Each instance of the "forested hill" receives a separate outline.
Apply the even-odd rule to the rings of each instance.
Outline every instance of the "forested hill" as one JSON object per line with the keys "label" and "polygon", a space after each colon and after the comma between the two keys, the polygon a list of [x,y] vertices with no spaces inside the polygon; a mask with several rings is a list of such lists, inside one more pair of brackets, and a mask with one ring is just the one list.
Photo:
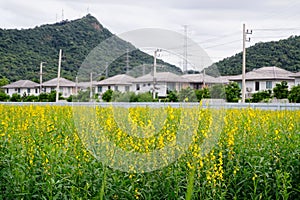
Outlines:
{"label": "forested hill", "polygon": [[[0,29],[0,78],[5,77],[11,81],[15,81],[21,79],[38,80],[39,67],[41,62],[45,62],[43,70],[44,74],[42,79],[47,80],[54,78],[57,74],[58,58],[59,49],[63,49],[62,69],[61,76],[69,79],[74,80],[78,70],[82,63],[85,59],[89,52],[102,42],[113,35],[110,31],[102,26],[97,19],[90,15],[83,17],[83,18],[71,21],[66,20],[58,23],[44,25],[30,29],[23,29],[19,30],[15,29]],[[153,63],[153,57],[136,49],[129,52],[130,60],[130,69],[138,65]],[[126,69],[126,55],[122,55],[110,65],[108,75],[112,76],[120,73],[124,73]],[[129,43],[118,38],[116,42],[124,48],[134,49],[134,47]],[[158,60],[158,64],[164,64],[175,71],[180,72],[180,69],[176,67]]]}
{"label": "forested hill", "polygon": [[[251,47],[247,48],[246,53],[247,57],[246,62],[246,71],[250,71],[256,68],[267,66],[275,66],[294,72],[300,71],[300,36],[292,36],[290,38],[278,41],[268,42],[262,43],[258,43]],[[215,63],[221,75],[234,75],[242,73],[242,53],[238,53],[238,54]]]}

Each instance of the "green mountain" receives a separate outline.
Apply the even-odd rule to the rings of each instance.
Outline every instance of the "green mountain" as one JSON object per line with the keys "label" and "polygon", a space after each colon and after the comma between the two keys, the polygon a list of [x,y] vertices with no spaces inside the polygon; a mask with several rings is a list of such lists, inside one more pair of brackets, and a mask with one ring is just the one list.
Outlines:
{"label": "green mountain", "polygon": [[[109,63],[108,74],[110,76],[126,72],[126,50],[129,49],[129,70],[137,72],[141,72],[141,70],[131,70],[143,64],[149,67],[153,64],[153,57],[137,49],[129,43],[113,35],[109,30],[105,28],[91,15],[88,15],[83,18],[71,21],[66,20],[58,23],[44,25],[30,29],[23,29],[19,30],[15,29],[0,29],[0,77],[6,77],[11,81],[15,81],[21,79],[38,80],[39,76],[39,67],[41,62],[45,62],[43,70],[44,74],[43,77],[44,81],[51,79],[57,76],[58,57],[59,49],[63,49],[62,66],[61,76],[73,81],[82,65],[88,66],[99,74],[104,68],[103,63]],[[102,49],[102,54],[92,59],[92,62],[84,62],[90,52],[102,42],[109,39],[115,51],[122,54],[110,55],[109,45],[106,49]],[[164,66],[164,70],[170,70],[177,73],[181,73],[181,70],[175,66],[158,60],[158,65]],[[118,58],[111,57],[118,55]],[[81,71],[89,72],[85,69]]]}
{"label": "green mountain", "polygon": [[[287,39],[282,40],[278,41],[267,42],[263,43],[263,42],[258,43],[253,46],[249,47],[246,51],[246,71],[250,71],[256,68],[267,66],[275,66],[294,72],[300,71],[300,36],[292,36]],[[242,73],[242,53],[238,53],[238,54],[215,63],[215,68],[216,66],[221,75],[236,75]],[[205,72],[212,74],[213,68],[213,65]]]}

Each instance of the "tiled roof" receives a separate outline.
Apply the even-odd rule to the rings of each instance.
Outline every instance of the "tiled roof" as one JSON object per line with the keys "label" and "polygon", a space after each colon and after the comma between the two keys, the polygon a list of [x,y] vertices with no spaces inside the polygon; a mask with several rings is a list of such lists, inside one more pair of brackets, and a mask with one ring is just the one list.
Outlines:
{"label": "tiled roof", "polygon": [[20,80],[15,82],[14,82],[10,84],[3,86],[3,88],[34,88],[39,86],[39,84],[29,80]]}
{"label": "tiled roof", "polygon": [[[182,77],[170,72],[157,72],[155,78],[156,78],[156,82],[173,82],[184,83],[188,83],[189,81],[189,80],[183,77]],[[151,73],[137,78],[133,81],[135,82],[140,83],[148,82],[146,83],[151,82],[153,81],[153,77]]]}
{"label": "tiled roof", "polygon": [[116,75],[112,77],[105,79],[101,81],[97,82],[97,85],[131,85],[132,83],[135,79],[135,78],[125,74],[120,74],[122,75]]}
{"label": "tiled roof", "polygon": [[298,73],[295,73],[289,77],[295,77],[299,78],[300,76],[300,72],[296,72]]}
{"label": "tiled roof", "polygon": [[[90,81],[88,82],[79,82],[77,86],[81,88],[89,88],[91,83]],[[92,86],[93,86],[97,85],[97,81],[92,81]]]}
{"label": "tiled roof", "polygon": [[[59,86],[62,87],[74,87],[76,86],[75,82],[73,82],[64,78],[60,78],[59,81]],[[56,87],[57,85],[57,78],[53,78],[55,79],[52,79],[43,83],[42,85],[45,87]]]}
{"label": "tiled roof", "polygon": [[[292,80],[294,79],[290,76],[294,75],[294,73],[274,66],[270,67],[263,67],[246,73],[245,79],[248,80]],[[235,75],[237,76],[233,76],[228,80],[242,80],[242,75]]]}
{"label": "tiled roof", "polygon": [[229,80],[225,77],[219,76],[221,77],[214,77],[207,75],[203,75],[202,73],[200,74],[190,74],[182,75],[182,77],[188,79],[190,83],[199,83],[203,82],[203,79],[205,83],[227,83],[228,81]]}

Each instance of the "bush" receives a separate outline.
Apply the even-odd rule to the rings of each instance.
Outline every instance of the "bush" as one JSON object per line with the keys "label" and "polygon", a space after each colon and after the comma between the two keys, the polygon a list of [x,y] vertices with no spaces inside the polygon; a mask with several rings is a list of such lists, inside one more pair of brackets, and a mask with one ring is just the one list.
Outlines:
{"label": "bush", "polygon": [[293,103],[300,103],[300,85],[296,85],[298,86],[293,86],[288,97],[289,101]]}
{"label": "bush", "polygon": [[208,88],[202,88],[204,89],[196,90],[195,89],[195,94],[199,102],[204,98],[210,98],[210,92]]}
{"label": "bush", "polygon": [[133,92],[119,93],[118,91],[117,94],[115,94],[116,92],[113,92],[113,101],[118,102],[137,102],[138,100],[138,99],[137,95]]}
{"label": "bush", "polygon": [[5,93],[1,91],[0,92],[0,101],[4,102],[2,101],[8,101],[10,97],[10,96]]}
{"label": "bush", "polygon": [[273,89],[274,97],[276,97],[278,99],[283,99],[288,98],[289,93],[288,88],[287,82],[286,81],[282,81],[280,84],[276,84],[276,85]]}
{"label": "bush", "polygon": [[177,95],[176,91],[168,91],[167,97],[166,101],[171,102],[178,102],[178,93]]}
{"label": "bush", "polygon": [[238,101],[240,98],[241,94],[241,90],[239,86],[236,82],[232,82],[230,83],[225,87],[225,91],[226,97],[227,102],[238,102]]}
{"label": "bush", "polygon": [[181,90],[178,95],[178,100],[181,102],[197,102],[198,100],[198,99],[194,90],[189,87],[185,89],[183,89]]}
{"label": "bush", "polygon": [[222,84],[218,84],[211,86],[209,89],[210,97],[214,99],[225,99],[226,97],[225,90],[225,86]]}
{"label": "bush", "polygon": [[113,92],[110,88],[109,90],[105,91],[102,96],[102,99],[107,102],[110,102],[112,100],[112,96]]}
{"label": "bush", "polygon": [[21,99],[25,102],[34,102],[38,101],[38,96],[30,95],[29,96],[25,96]]}
{"label": "bush", "polygon": [[144,93],[141,93],[137,94],[137,102],[153,102],[153,98],[152,93],[148,92]]}
{"label": "bush", "polygon": [[17,93],[12,94],[12,97],[10,99],[10,101],[15,102],[20,102],[21,100],[21,95]]}
{"label": "bush", "polygon": [[261,91],[253,94],[251,101],[252,102],[256,103],[258,102],[262,102],[264,100],[270,99],[271,97],[271,91],[269,90],[265,91]]}

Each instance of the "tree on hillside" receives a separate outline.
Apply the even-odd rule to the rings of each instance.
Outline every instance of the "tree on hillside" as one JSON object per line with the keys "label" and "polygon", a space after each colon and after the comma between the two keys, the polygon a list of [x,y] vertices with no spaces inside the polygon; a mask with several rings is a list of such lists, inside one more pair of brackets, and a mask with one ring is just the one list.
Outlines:
{"label": "tree on hillside", "polygon": [[273,88],[273,92],[274,94],[272,95],[278,99],[281,99],[288,98],[289,93],[288,88],[287,82],[286,81],[282,81],[279,85],[278,82],[275,87]]}
{"label": "tree on hillside", "polygon": [[226,97],[227,102],[238,102],[238,101],[240,98],[241,94],[241,90],[239,86],[236,82],[232,82],[230,83],[225,87],[225,91]]}
{"label": "tree on hillside", "polygon": [[0,81],[0,87],[4,86],[5,85],[9,84],[9,80],[5,77],[3,78],[1,78]]}

